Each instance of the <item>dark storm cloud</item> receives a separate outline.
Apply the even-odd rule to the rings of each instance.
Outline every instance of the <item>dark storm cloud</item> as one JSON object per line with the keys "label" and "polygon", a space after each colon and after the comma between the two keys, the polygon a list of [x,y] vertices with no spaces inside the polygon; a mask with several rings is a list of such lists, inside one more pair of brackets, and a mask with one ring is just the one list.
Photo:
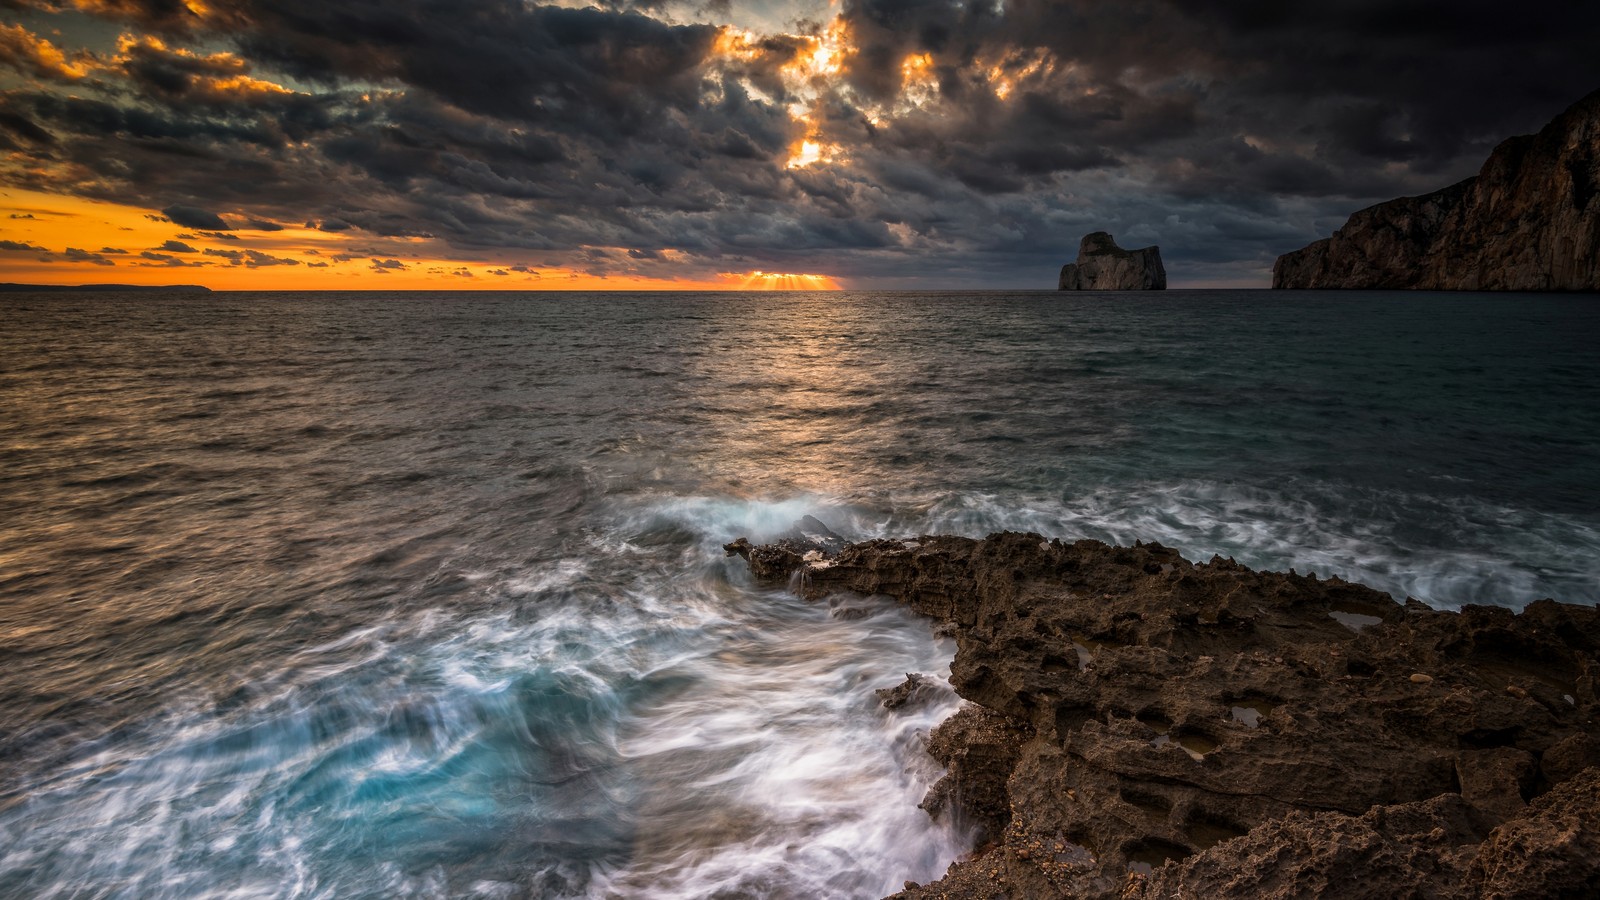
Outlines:
{"label": "dark storm cloud", "polygon": [[59,12],[77,9],[94,12],[107,18],[139,27],[141,30],[183,36],[201,25],[200,17],[182,0],[77,0],[0,0],[0,8],[31,11]]}
{"label": "dark storm cloud", "polygon": [[425,90],[463,110],[497,117],[585,123],[605,131],[638,129],[655,120],[663,105],[693,106],[697,98],[698,68],[716,32],[708,26],[674,27],[639,14],[528,5],[500,0],[462,4],[425,0],[351,0],[335,4],[291,1],[266,4],[233,3],[230,14],[248,27],[237,40],[244,54],[304,80],[335,84],[352,77],[374,82],[396,81]]}
{"label": "dark storm cloud", "polygon": [[[1485,2],[1333,0],[1313,4],[1184,0],[845,0],[837,9],[853,41],[838,75],[803,84],[793,73],[831,23],[740,39],[739,53],[719,56],[716,27],[665,23],[744,10],[697,3],[618,0],[581,10],[503,1],[210,2],[197,14],[182,3],[100,0],[84,8],[165,40],[125,39],[114,56],[76,57],[90,73],[66,88],[33,85],[0,92],[0,178],[12,185],[139,204],[197,232],[281,231],[280,221],[375,237],[434,237],[491,261],[537,254],[556,265],[659,274],[746,269],[820,271],[861,280],[1046,284],[1086,230],[1111,229],[1125,245],[1160,242],[1175,279],[1262,278],[1274,255],[1322,235],[1355,208],[1385,197],[1434,189],[1473,172],[1499,139],[1532,129],[1600,83],[1600,6],[1569,4],[1527,15]],[[785,167],[802,137],[833,147],[834,162]],[[379,273],[404,266],[377,249],[328,257],[366,260]],[[0,6],[34,12],[73,4],[0,0]],[[252,265],[247,251],[216,252],[229,265]],[[759,18],[779,22],[781,9],[765,4]]]}
{"label": "dark storm cloud", "polygon": [[12,140],[10,136],[18,137],[29,143],[43,145],[55,144],[55,138],[27,116],[12,109],[0,107],[0,126],[4,127],[0,134],[0,139],[7,147],[21,151],[26,149],[25,144]]}
{"label": "dark storm cloud", "polygon": [[181,226],[207,230],[220,231],[230,230],[230,226],[216,214],[199,208],[181,205],[173,205],[162,210],[163,214],[172,222]]}

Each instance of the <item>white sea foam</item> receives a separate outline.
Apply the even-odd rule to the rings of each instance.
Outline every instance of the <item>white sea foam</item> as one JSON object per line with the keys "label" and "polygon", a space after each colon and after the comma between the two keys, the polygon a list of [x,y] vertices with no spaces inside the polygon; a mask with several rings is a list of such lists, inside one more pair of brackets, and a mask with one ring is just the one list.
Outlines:
{"label": "white sea foam", "polygon": [[[586,896],[700,897],[719,891],[774,897],[875,897],[894,891],[906,878],[933,879],[971,844],[960,825],[932,820],[916,806],[940,772],[923,750],[923,735],[959,703],[949,688],[919,709],[890,713],[871,694],[913,670],[946,676],[953,645],[933,639],[926,623],[886,600],[871,601],[868,621],[832,619],[827,606],[732,581],[716,539],[743,526],[784,527],[818,505],[810,498],[775,504],[692,501],[623,516],[632,524],[611,533],[639,545],[662,527],[694,535],[673,566],[605,568],[604,560],[561,560],[472,582],[486,605],[404,611],[303,650],[244,707],[225,711],[197,697],[139,735],[87,753],[0,816],[0,879],[21,880],[32,897],[76,896],[87,882],[139,897]],[[476,860],[471,880],[434,858]]]}
{"label": "white sea foam", "polygon": [[[1110,487],[1066,498],[975,492],[895,497],[877,518],[848,506],[857,537],[896,537],[945,532],[977,538],[1001,530],[1029,531],[1065,539],[1091,538],[1112,543],[1158,541],[1200,561],[1220,554],[1257,568],[1335,575],[1389,592],[1396,599],[1412,596],[1444,609],[1474,602],[1518,608],[1544,596],[1582,604],[1600,601],[1600,584],[1593,579],[1593,560],[1600,557],[1600,528],[1569,517],[1472,501],[1398,492],[1365,491],[1359,498],[1333,484],[1308,484],[1300,495],[1216,482],[1179,482]],[[1431,523],[1431,532],[1420,536],[1409,523],[1421,519]]]}
{"label": "white sea foam", "polygon": [[[1442,605],[1471,600],[1523,604],[1600,543],[1593,529],[1554,516],[1402,495],[1367,497],[1368,505],[1396,504],[1412,519],[1421,505],[1437,513],[1436,547],[1377,516],[1338,515],[1325,485],[1295,496],[1202,482],[1111,488],[1068,500],[965,492],[865,500],[806,495],[779,499],[655,496],[618,499],[586,535],[590,554],[552,558],[533,565],[463,568],[473,596],[449,607],[406,608],[303,648],[233,707],[190,695],[138,733],[87,747],[0,812],[0,878],[37,897],[79,896],[88,882],[125,897],[585,896],[590,897],[873,897],[893,892],[906,879],[931,880],[971,845],[961,824],[930,819],[916,805],[941,772],[924,751],[924,735],[959,704],[948,687],[914,710],[886,712],[871,694],[913,671],[947,677],[953,645],[933,639],[927,624],[885,598],[852,598],[866,618],[832,618],[830,607],[758,585],[719,546],[737,535],[769,540],[809,513],[850,539],[1019,530],[1114,541],[1159,540],[1199,559],[1219,552],[1255,566],[1339,575]],[[1531,564],[1507,563],[1520,550]]]}

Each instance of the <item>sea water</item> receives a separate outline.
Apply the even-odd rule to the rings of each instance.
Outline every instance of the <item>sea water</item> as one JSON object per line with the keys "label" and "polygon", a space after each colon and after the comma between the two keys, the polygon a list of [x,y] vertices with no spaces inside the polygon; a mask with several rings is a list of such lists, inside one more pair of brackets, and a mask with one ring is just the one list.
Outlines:
{"label": "sea water", "polygon": [[1341,576],[1442,607],[1600,598],[1600,297],[1175,290],[1162,295],[956,294],[417,294],[9,295],[0,300],[0,895],[8,897],[876,897],[937,876],[972,845],[964,822],[931,820],[915,806],[940,772],[921,747],[926,732],[960,703],[947,689],[915,710],[884,711],[871,693],[914,672],[945,675],[955,647],[886,598],[852,598],[850,615],[756,582],[719,548],[734,537],[773,538],[810,513],[849,538],[1026,529],[1054,537],[1161,541],[1199,560],[1217,553],[1259,567]]}

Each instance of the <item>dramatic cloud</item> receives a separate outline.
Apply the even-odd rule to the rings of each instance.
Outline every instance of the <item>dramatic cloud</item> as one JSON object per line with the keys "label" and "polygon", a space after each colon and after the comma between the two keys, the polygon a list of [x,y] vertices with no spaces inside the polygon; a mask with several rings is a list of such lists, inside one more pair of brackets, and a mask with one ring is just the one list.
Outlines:
{"label": "dramatic cloud", "polygon": [[21,26],[0,24],[0,64],[14,69],[22,73],[46,79],[73,82],[81,79],[89,73],[85,68],[70,61],[53,43],[30,32]]}
{"label": "dramatic cloud", "polygon": [[227,231],[231,227],[216,214],[192,206],[174,205],[162,210],[163,215],[172,222],[181,226],[192,228],[219,231]]}
{"label": "dramatic cloud", "polygon": [[318,262],[374,273],[405,272],[411,242],[426,241],[459,255],[438,273],[459,274],[454,261],[485,260],[480,274],[535,276],[541,268],[615,276],[707,278],[721,272],[822,272],[862,286],[1049,285],[1085,231],[1109,229],[1126,245],[1160,242],[1175,284],[1263,282],[1273,256],[1329,232],[1355,209],[1384,198],[1436,189],[1472,173],[1499,139],[1531,130],[1600,84],[1600,4],[1565,4],[1523,13],[1479,0],[1328,0],[1314,4],[1169,0],[841,0],[837,3],[609,2],[209,0],[0,0],[17,21],[1,27],[0,181],[15,188],[110,201],[153,211],[205,242],[235,244],[201,251],[229,267],[297,266],[282,235],[312,232],[347,244]]}

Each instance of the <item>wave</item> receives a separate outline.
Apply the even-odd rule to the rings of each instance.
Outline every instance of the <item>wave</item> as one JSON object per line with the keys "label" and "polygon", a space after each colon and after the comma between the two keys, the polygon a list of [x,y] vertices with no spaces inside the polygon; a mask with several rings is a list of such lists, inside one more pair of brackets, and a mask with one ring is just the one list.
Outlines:
{"label": "wave", "polygon": [[1579,603],[1600,603],[1593,560],[1600,558],[1600,524],[1571,516],[1517,508],[1466,497],[1366,488],[1306,480],[1281,490],[1215,481],[1156,482],[1108,486],[1065,497],[1020,492],[930,491],[844,497],[808,494],[776,500],[729,497],[670,497],[635,509],[621,519],[631,528],[650,529],[650,523],[694,524],[707,544],[746,535],[757,542],[778,537],[803,515],[813,514],[850,540],[951,533],[975,538],[1010,529],[1069,539],[1090,538],[1118,544],[1155,540],[1200,561],[1222,555],[1256,568],[1336,576],[1386,591],[1397,599],[1413,597],[1441,609],[1481,603],[1518,609],[1539,598]]}
{"label": "wave", "polygon": [[960,703],[948,689],[914,713],[889,713],[871,695],[913,670],[946,676],[953,647],[887,598],[854,604],[874,627],[734,578],[708,535],[734,524],[776,524],[795,505],[751,506],[740,514],[697,513],[692,503],[683,511],[645,514],[634,528],[597,529],[592,556],[554,559],[529,568],[458,573],[474,594],[446,606],[403,611],[301,650],[243,697],[176,700],[142,729],[89,741],[0,804],[0,881],[33,897],[82,896],[86,884],[107,897],[705,896],[718,891],[777,897],[870,897],[892,893],[906,878],[931,879],[971,845],[960,823],[934,823],[916,805],[940,773],[922,750],[922,736]]}

